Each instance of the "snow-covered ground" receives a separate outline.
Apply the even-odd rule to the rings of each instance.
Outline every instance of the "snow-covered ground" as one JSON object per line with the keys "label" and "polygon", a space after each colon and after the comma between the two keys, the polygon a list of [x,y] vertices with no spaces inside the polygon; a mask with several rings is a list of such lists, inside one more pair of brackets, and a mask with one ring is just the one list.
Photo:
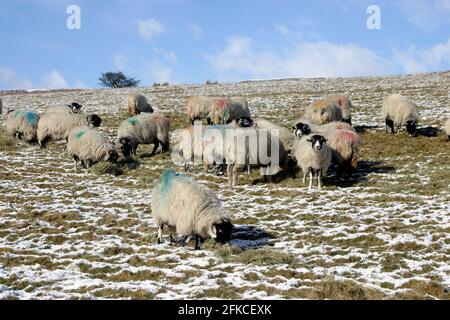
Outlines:
{"label": "snow-covered ground", "polygon": [[[153,298],[162,299],[185,298],[439,298],[448,299],[450,286],[450,147],[442,132],[436,137],[411,138],[404,135],[392,136],[384,134],[380,105],[384,94],[399,92],[417,101],[422,118],[421,127],[441,127],[450,114],[450,72],[386,78],[319,79],[290,79],[207,86],[176,86],[141,89],[156,109],[171,114],[174,129],[185,126],[184,105],[187,96],[199,94],[248,97],[253,113],[287,127],[306,105],[318,98],[335,93],[349,94],[355,106],[353,124],[364,128],[359,170],[346,182],[332,174],[325,182],[326,188],[320,192],[305,189],[300,178],[291,177],[265,185],[255,172],[251,178],[242,176],[238,188],[229,189],[225,178],[203,173],[200,167],[190,174],[216,192],[232,215],[236,226],[230,246],[220,246],[208,241],[200,252],[190,246],[156,245],[156,231],[150,212],[151,190],[162,169],[174,166],[167,155],[147,156],[151,148],[145,147],[138,150],[140,166],[117,177],[74,170],[73,162],[64,154],[62,143],[52,144],[44,151],[22,143],[15,147],[0,146],[0,298]],[[84,113],[98,113],[105,121],[103,129],[112,136],[124,114],[127,89],[32,93],[2,96],[4,108],[24,108],[40,111],[47,105],[77,102],[83,104]],[[6,138],[3,128],[0,137]]]}

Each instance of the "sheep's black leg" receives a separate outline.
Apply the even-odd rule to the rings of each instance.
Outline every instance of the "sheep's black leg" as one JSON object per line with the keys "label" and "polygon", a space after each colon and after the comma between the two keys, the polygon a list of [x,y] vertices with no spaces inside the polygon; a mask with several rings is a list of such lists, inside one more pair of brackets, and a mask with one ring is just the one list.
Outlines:
{"label": "sheep's black leg", "polygon": [[162,143],[162,153],[165,153],[169,151],[169,146],[170,146],[169,142],[165,143]]}
{"label": "sheep's black leg", "polygon": [[197,235],[195,235],[195,250],[200,250],[200,237]]}
{"label": "sheep's black leg", "polygon": [[157,243],[160,244],[162,243],[163,226],[164,225],[160,225],[158,229],[158,234]]}
{"label": "sheep's black leg", "polygon": [[154,147],[152,152],[151,155],[152,156],[154,156],[155,155],[157,150],[159,146],[159,141],[157,141],[154,143]]}
{"label": "sheep's black leg", "polygon": [[78,164],[79,158],[75,155],[74,154],[73,159],[75,162],[75,168],[77,171],[78,167]]}
{"label": "sheep's black leg", "polygon": [[211,118],[207,118],[207,124],[210,125],[212,124]]}
{"label": "sheep's black leg", "polygon": [[86,169],[89,169],[92,165],[92,163],[93,165],[92,160],[87,160],[85,161],[86,167]]}

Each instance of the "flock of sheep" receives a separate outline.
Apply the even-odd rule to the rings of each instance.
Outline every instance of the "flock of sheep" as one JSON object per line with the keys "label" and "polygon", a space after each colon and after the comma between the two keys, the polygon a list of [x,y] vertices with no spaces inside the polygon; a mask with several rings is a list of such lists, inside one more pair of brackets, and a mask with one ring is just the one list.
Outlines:
{"label": "flock of sheep", "polygon": [[[325,98],[310,104],[305,111],[292,125],[290,129],[281,127],[265,119],[252,118],[248,103],[244,98],[238,97],[227,98],[196,96],[187,99],[187,116],[192,125],[185,129],[176,131],[172,138],[173,149],[171,154],[178,155],[187,172],[192,164],[201,163],[207,171],[211,167],[218,171],[226,171],[230,186],[236,186],[238,175],[243,171],[249,171],[253,168],[259,168],[266,179],[295,165],[302,169],[304,185],[309,175],[309,188],[313,188],[313,180],[317,179],[318,188],[322,189],[322,177],[326,175],[332,162],[336,165],[340,173],[346,173],[357,168],[361,139],[351,123],[352,102],[346,97],[339,95]],[[163,152],[170,151],[170,120],[168,116],[155,112],[142,94],[128,94],[128,111],[131,117],[123,121],[119,126],[115,143],[110,142],[103,133],[94,128],[101,126],[102,120],[98,115],[86,115],[81,112],[82,105],[75,103],[65,106],[50,106],[41,114],[26,110],[9,110],[6,114],[6,129],[10,135],[30,143],[37,142],[40,148],[45,148],[50,141],[67,140],[66,151],[74,161],[77,169],[79,161],[85,169],[100,161],[117,162],[120,150],[124,158],[132,156],[140,144],[153,144],[153,156],[160,146]],[[195,249],[200,248],[200,242],[209,237],[223,244],[230,239],[232,226],[230,216],[226,213],[216,195],[189,176],[165,169],[152,194],[152,212],[155,224],[159,227],[158,243],[162,242],[163,227],[168,226],[171,240],[177,235],[195,237]],[[382,109],[387,132],[397,133],[404,127],[411,136],[416,134],[419,117],[415,103],[398,94],[393,94],[383,98]],[[450,140],[450,118],[443,128]],[[200,120],[206,120],[208,126],[196,126]],[[200,136],[200,143],[196,142],[196,134]],[[2,103],[0,98],[0,114],[2,111]]]}

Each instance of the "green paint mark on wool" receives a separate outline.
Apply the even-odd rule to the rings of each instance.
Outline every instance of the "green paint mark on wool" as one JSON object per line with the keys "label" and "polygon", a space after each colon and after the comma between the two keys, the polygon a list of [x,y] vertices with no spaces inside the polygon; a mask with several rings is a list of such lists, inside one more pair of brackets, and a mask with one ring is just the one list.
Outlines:
{"label": "green paint mark on wool", "polygon": [[139,120],[134,117],[133,117],[129,119],[128,118],[128,123],[134,126],[139,124]]}
{"label": "green paint mark on wool", "polygon": [[77,132],[75,136],[76,136],[76,139],[79,139],[85,135],[85,131],[81,131]]}
{"label": "green paint mark on wool", "polygon": [[171,186],[174,179],[179,179],[188,180],[189,178],[183,174],[177,173],[174,170],[170,169],[165,169],[162,173],[159,185],[160,185],[159,190],[161,197],[164,198],[170,191]]}

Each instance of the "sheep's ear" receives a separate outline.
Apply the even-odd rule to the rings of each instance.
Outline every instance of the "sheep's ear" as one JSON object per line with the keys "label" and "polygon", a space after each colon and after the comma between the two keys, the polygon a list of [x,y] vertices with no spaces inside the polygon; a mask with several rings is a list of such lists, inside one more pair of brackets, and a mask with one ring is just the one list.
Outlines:
{"label": "sheep's ear", "polygon": [[311,143],[313,141],[311,139],[307,139],[306,141]]}
{"label": "sheep's ear", "polygon": [[217,237],[217,230],[215,225],[212,225],[210,228],[209,232],[208,232],[212,239],[216,239]]}

